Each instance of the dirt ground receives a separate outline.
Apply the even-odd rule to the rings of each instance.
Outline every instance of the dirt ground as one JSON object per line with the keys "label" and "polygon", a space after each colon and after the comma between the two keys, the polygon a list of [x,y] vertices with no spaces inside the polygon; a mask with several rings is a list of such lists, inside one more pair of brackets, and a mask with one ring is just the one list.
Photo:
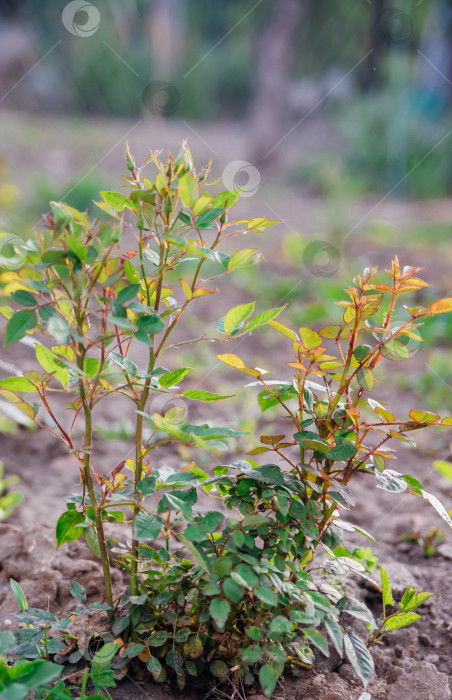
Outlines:
{"label": "dirt ground", "polygon": [[[452,572],[452,532],[429,559],[425,558],[422,547],[403,540],[404,534],[427,530],[436,523],[443,532],[447,527],[427,502],[412,495],[392,495],[376,488],[373,480],[366,477],[357,480],[353,488],[357,504],[348,519],[362,526],[376,537],[377,545],[355,535],[347,541],[363,547],[370,545],[388,572],[397,597],[409,584],[436,594],[419,609],[423,620],[411,627],[390,633],[385,643],[373,651],[377,674],[367,690],[372,700],[428,700],[446,700],[452,697],[448,684],[452,676],[452,589],[449,583]],[[54,525],[64,506],[62,498],[78,489],[78,470],[74,458],[51,436],[41,431],[20,430],[16,435],[1,435],[0,457],[4,462],[6,475],[19,474],[25,501],[0,528],[0,629],[15,629],[15,604],[8,583],[10,576],[21,583],[31,607],[47,607],[61,616],[73,606],[67,583],[72,577],[86,587],[91,601],[100,597],[102,586],[100,567],[86,547],[78,542],[66,544],[55,552]],[[315,671],[301,671],[299,678],[284,678],[275,689],[274,700],[369,700],[350,666],[332,654],[327,660],[320,657]],[[290,193],[279,191],[271,183],[255,198],[246,200],[241,213],[280,217],[289,229],[315,235],[326,228],[322,201],[300,190]],[[452,486],[432,469],[433,459],[446,459],[449,453],[450,432],[440,432],[433,442],[419,436],[417,450],[398,446],[395,468],[421,480],[447,507],[452,509]],[[372,216],[391,221],[402,227],[415,221],[452,221],[452,201],[422,204],[377,199],[352,203],[348,214],[352,226],[372,211]],[[80,168],[99,159],[106,142],[121,144],[103,163],[103,167],[118,166],[128,124],[116,123],[91,133],[91,140],[72,154],[53,148],[44,167],[57,173],[74,169],[74,158]],[[193,680],[184,691],[126,677],[111,694],[113,698],[127,700],[146,698],[161,700],[230,697],[229,689],[195,685]],[[219,128],[199,126],[204,139],[191,132],[191,147],[203,157],[218,148],[220,161],[246,157],[246,132],[238,127],[227,139],[219,138]],[[28,134],[21,139],[16,138],[20,128],[12,119],[4,123],[5,141],[14,144],[10,156],[23,163],[25,147],[34,146],[26,155],[29,165],[37,167],[51,137],[39,132],[39,124],[28,123]],[[445,290],[450,282],[448,251],[430,249],[428,258],[421,246],[412,250],[406,264],[424,264],[424,277]],[[129,137],[132,149],[146,155],[150,146],[173,144],[181,138],[181,127],[143,124]],[[393,246],[361,246],[355,234],[349,239],[354,248],[353,261],[346,264],[355,274],[367,264],[389,264]],[[97,443],[94,448],[99,465],[109,471],[133,451],[129,441]],[[404,415],[420,402],[408,391],[395,392],[389,370],[379,390],[396,412]],[[346,585],[378,614],[378,597],[372,588],[351,576]],[[30,348],[2,351],[2,360],[20,365],[30,361]],[[309,151],[309,142],[321,137],[306,128],[297,143],[298,153]],[[105,425],[117,418],[120,405],[112,402],[104,404],[102,418]],[[265,358],[268,349],[265,336],[258,334],[253,342],[256,356]],[[266,258],[273,264],[278,239],[270,239],[265,245]],[[178,456],[173,450],[161,452],[162,463],[177,464]],[[115,570],[114,583],[118,591],[125,584],[121,571]],[[242,697],[261,700],[257,686]],[[428,359],[421,350],[414,359],[420,368]],[[60,123],[58,132],[61,143],[70,134]],[[350,618],[351,627],[363,633],[363,625]],[[228,307],[241,302],[229,297]],[[271,352],[281,353],[279,346],[271,345]],[[287,144],[288,160],[293,145]],[[247,245],[258,245],[261,241],[249,241]]]}

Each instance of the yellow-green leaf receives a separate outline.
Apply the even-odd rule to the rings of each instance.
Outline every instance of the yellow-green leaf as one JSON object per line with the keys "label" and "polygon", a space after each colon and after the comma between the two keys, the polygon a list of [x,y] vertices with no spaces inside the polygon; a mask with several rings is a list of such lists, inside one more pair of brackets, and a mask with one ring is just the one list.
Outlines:
{"label": "yellow-green leaf", "polygon": [[420,423],[432,423],[440,420],[440,416],[436,414],[426,411],[412,409],[409,413],[410,418],[412,418],[415,422]]}
{"label": "yellow-green leaf", "polygon": [[434,461],[433,466],[438,472],[447,478],[452,482],[452,463],[442,460]]}
{"label": "yellow-green leaf", "polygon": [[199,197],[199,185],[195,177],[189,174],[186,174],[179,179],[179,186],[178,190],[180,198],[185,206],[189,209],[192,209]]}

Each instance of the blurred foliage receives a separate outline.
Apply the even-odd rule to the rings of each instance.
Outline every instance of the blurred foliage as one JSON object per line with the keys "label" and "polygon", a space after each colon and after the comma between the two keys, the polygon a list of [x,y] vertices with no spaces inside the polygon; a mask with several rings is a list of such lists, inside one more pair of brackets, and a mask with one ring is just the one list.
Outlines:
{"label": "blurred foliage", "polygon": [[450,352],[442,351],[436,351],[430,355],[423,370],[409,373],[397,373],[395,379],[395,383],[399,388],[408,389],[413,389],[425,401],[427,408],[434,411],[441,410],[450,407],[452,400],[452,366],[450,360]]}

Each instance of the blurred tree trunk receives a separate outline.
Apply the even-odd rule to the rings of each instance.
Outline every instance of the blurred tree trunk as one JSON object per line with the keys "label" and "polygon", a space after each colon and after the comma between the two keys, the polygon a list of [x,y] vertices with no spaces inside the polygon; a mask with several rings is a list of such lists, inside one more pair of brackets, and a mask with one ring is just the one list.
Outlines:
{"label": "blurred tree trunk", "polygon": [[[273,13],[268,24],[259,35],[257,43],[256,84],[250,115],[252,138],[252,160],[257,164],[264,162],[265,155],[285,133],[288,127],[288,101],[291,73],[295,56],[296,36],[299,30],[305,7],[305,0],[278,0],[274,5]],[[276,155],[277,149],[271,155]],[[265,160],[267,164],[271,157]]]}
{"label": "blurred tree trunk", "polygon": [[148,16],[147,26],[150,39],[150,47],[152,54],[152,79],[169,80],[180,64],[182,59],[186,16],[185,0],[153,0]]}
{"label": "blurred tree trunk", "polygon": [[371,90],[380,86],[383,81],[381,67],[381,63],[388,46],[385,42],[382,36],[376,29],[379,20],[383,15],[386,5],[385,0],[374,0],[371,6],[370,13],[370,22],[368,40],[368,48],[367,50],[371,52],[363,63],[362,68],[358,74],[358,81],[360,88],[364,91]]}

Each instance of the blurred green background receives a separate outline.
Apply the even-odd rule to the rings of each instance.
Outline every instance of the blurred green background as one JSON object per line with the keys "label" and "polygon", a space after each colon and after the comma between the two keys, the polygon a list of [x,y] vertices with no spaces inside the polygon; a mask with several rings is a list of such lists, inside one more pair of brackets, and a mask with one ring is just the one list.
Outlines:
{"label": "blurred green background", "polygon": [[[267,261],[236,276],[230,304],[254,297],[265,307],[291,302],[287,312],[293,323],[323,326],[338,315],[343,286],[366,265],[387,267],[396,251],[402,263],[424,267],[424,277],[432,284],[415,302],[452,294],[452,201],[450,197],[452,182],[452,0],[277,0],[72,0],[2,0],[0,7],[0,227],[4,241],[8,235],[27,237],[48,209],[48,201],[63,199],[79,209],[97,210],[92,204],[99,190],[120,187],[125,141],[140,162],[155,148],[178,150],[178,142],[186,137],[198,162],[214,158],[214,171],[223,188],[243,187],[239,214],[281,219],[281,224],[265,234],[250,236],[249,246],[262,247]],[[410,388],[427,397],[430,409],[452,408],[451,321],[441,315],[421,328],[424,345],[414,353],[411,375],[395,368],[394,375],[399,391]],[[12,254],[5,242],[0,252],[4,257]]]}

